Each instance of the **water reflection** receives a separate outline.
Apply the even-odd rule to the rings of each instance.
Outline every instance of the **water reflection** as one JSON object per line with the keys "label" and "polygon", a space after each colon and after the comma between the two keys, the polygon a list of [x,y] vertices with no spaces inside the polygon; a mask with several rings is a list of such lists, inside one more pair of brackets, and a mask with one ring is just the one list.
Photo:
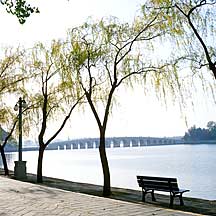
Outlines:
{"label": "water reflection", "polygon": [[[11,166],[14,165],[14,161],[17,160],[17,153],[13,153],[15,152],[11,153],[5,153],[7,162],[9,167],[10,170],[11,168]],[[0,159],[0,167],[3,168],[3,164],[1,156]]]}

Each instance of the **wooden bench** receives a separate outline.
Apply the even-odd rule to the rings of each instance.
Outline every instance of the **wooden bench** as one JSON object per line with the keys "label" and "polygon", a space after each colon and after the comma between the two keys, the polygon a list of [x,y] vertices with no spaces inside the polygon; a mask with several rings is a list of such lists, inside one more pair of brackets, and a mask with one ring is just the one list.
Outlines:
{"label": "wooden bench", "polygon": [[178,185],[177,180],[176,178],[156,177],[150,176],[137,176],[137,180],[140,188],[141,186],[142,188],[142,202],[143,200],[145,203],[145,198],[146,194],[151,193],[152,197],[152,201],[156,201],[154,194],[155,189],[156,190],[158,191],[169,192],[170,194],[170,207],[174,206],[173,205],[173,201],[175,197],[179,197],[180,201],[180,205],[183,206],[184,204],[183,200],[182,195],[184,192],[188,192],[190,190],[183,189],[179,189]]}

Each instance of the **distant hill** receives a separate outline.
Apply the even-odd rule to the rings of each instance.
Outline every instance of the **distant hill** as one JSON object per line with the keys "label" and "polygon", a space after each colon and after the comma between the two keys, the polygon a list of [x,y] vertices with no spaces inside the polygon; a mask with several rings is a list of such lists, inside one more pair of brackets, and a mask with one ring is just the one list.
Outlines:
{"label": "distant hill", "polygon": [[[17,151],[17,141],[12,137],[11,137],[5,147],[5,151]],[[4,141],[8,134],[8,132],[4,130],[1,126],[0,124],[0,143],[2,143]]]}
{"label": "distant hill", "polygon": [[0,124],[0,141],[3,141],[6,137],[8,134],[1,126]]}

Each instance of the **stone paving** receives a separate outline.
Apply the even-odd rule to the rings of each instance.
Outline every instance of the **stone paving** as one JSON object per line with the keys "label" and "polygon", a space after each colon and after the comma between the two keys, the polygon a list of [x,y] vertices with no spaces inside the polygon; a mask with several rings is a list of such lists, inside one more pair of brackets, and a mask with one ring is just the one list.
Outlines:
{"label": "stone paving", "polygon": [[123,201],[101,197],[68,191],[36,184],[18,181],[4,177],[0,177],[0,216],[57,216],[55,215],[64,216],[89,216],[93,215],[100,216],[137,216],[141,215],[152,216],[176,216],[201,215],[193,213],[158,207],[150,204],[140,204]]}

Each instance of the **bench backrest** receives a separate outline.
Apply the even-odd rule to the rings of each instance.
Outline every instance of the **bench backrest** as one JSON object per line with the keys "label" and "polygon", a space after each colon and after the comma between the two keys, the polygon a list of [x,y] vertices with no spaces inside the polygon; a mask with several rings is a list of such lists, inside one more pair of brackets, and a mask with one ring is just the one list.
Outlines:
{"label": "bench backrest", "polygon": [[178,185],[177,180],[176,178],[158,177],[148,176],[137,176],[137,180],[140,187],[144,188],[145,190],[150,189],[152,189],[164,191],[178,191],[179,189]]}

